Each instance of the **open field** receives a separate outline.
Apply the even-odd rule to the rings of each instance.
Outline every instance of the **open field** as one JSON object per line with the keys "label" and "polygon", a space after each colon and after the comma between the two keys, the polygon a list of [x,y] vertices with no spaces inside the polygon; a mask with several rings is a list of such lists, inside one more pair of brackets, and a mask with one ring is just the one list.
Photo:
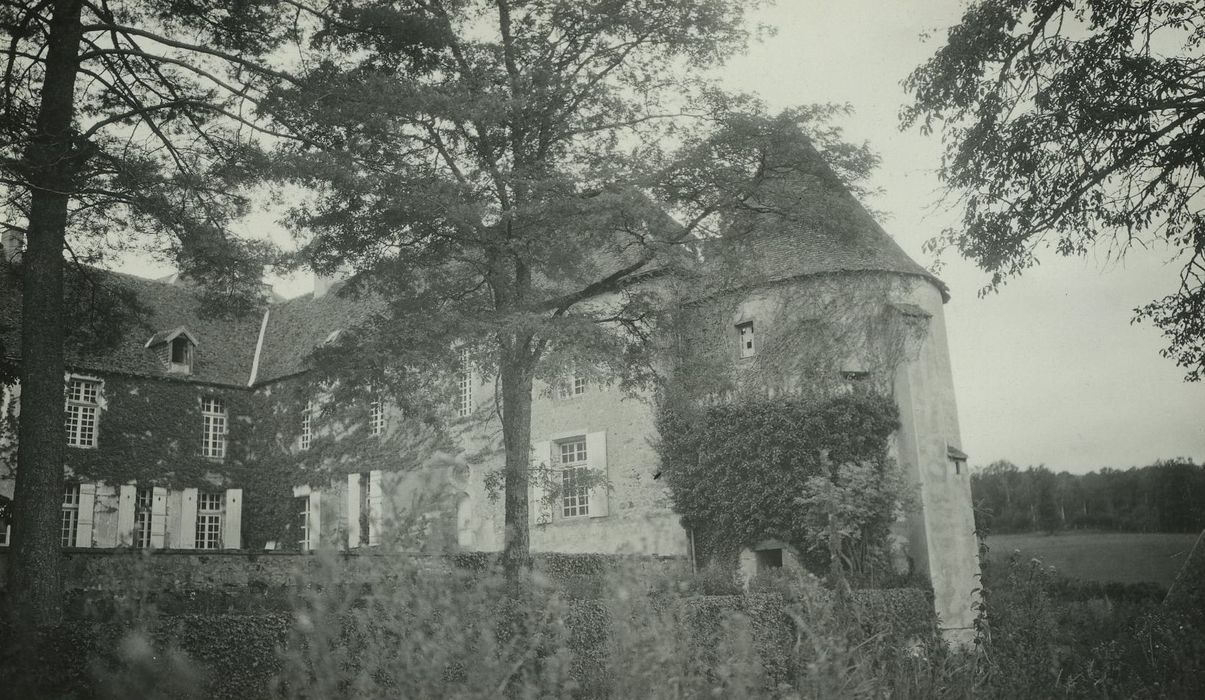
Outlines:
{"label": "open field", "polygon": [[1005,562],[1015,549],[1027,557],[1035,557],[1056,568],[1061,575],[1104,582],[1153,582],[1167,587],[1171,584],[1197,538],[1195,534],[1139,533],[1105,533],[1095,532],[1046,535],[1041,533],[990,535],[987,540],[992,562]]}

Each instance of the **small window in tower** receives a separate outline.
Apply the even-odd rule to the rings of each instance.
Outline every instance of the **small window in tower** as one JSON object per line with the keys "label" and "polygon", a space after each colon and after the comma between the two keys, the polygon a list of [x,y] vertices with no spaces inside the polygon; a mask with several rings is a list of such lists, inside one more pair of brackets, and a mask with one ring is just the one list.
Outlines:
{"label": "small window in tower", "polygon": [[736,325],[740,346],[740,358],[750,357],[756,354],[756,348],[754,334],[754,323],[751,321]]}
{"label": "small window in tower", "polygon": [[967,472],[967,465],[968,455],[953,445],[947,445],[947,452],[948,460],[952,463],[955,475],[961,475]]}

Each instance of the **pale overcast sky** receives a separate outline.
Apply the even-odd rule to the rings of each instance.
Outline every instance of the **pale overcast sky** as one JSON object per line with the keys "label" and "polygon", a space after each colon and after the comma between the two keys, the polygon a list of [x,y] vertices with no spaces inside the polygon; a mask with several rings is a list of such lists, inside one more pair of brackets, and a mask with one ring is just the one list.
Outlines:
{"label": "pale overcast sky", "polygon": [[[1040,254],[1041,265],[986,299],[976,297],[986,277],[967,262],[949,255],[940,274],[954,294],[946,312],[962,430],[962,446],[978,466],[1000,459],[1076,472],[1148,464],[1158,458],[1182,456],[1205,462],[1205,383],[1185,384],[1182,371],[1157,353],[1165,345],[1157,328],[1130,324],[1131,309],[1174,290],[1177,268],[1163,264],[1169,252],[1138,252],[1120,264]],[[857,112],[842,122],[851,141],[868,141],[883,159],[873,183],[884,193],[867,204],[887,214],[883,225],[915,260],[928,267],[933,261],[921,251],[924,240],[959,221],[958,212],[934,210],[941,190],[934,174],[940,156],[939,138],[898,131],[898,112],[906,97],[900,81],[935,49],[946,28],[959,20],[964,3],[959,0],[782,0],[758,15],[779,32],[731,64],[722,76],[729,87],[760,94],[772,109],[818,102],[849,102]],[[308,281],[295,279],[277,286],[287,297],[308,291]],[[122,269],[139,274],[165,274],[133,261]],[[926,45],[919,36],[928,30],[935,36]],[[261,217],[252,227],[272,225]]]}
{"label": "pale overcast sky", "polygon": [[[1164,345],[1161,333],[1150,325],[1130,325],[1131,309],[1174,290],[1178,267],[1165,265],[1168,251],[1136,252],[1120,264],[1040,254],[1041,265],[1008,284],[1000,293],[980,300],[976,293],[987,278],[969,263],[948,254],[941,274],[954,295],[946,310],[964,448],[976,465],[1004,458],[1023,466],[1043,463],[1052,469],[1084,472],[1103,466],[1125,467],[1179,455],[1205,461],[1205,383],[1185,384],[1182,371],[1157,354]],[[778,33],[729,66],[725,78],[731,87],[761,94],[773,108],[813,102],[849,102],[857,112],[843,122],[850,140],[867,140],[883,159],[874,181],[884,194],[867,203],[890,216],[882,223],[910,255],[927,267],[933,261],[921,251],[925,239],[960,220],[957,212],[933,211],[941,190],[934,173],[940,157],[940,138],[898,131],[898,112],[906,97],[900,81],[938,47],[946,28],[958,21],[965,3],[958,0],[784,0],[761,14],[763,22],[778,28]],[[934,36],[925,44],[919,36],[926,30]]]}

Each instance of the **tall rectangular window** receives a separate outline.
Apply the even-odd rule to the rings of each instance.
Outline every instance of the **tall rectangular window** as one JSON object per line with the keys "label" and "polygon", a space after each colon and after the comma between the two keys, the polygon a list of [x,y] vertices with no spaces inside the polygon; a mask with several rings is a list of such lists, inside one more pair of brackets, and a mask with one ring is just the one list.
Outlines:
{"label": "tall rectangular window", "polygon": [[226,452],[227,415],[224,403],[221,399],[210,397],[205,397],[202,402],[203,432],[202,457],[218,459],[224,459]]}
{"label": "tall rectangular window", "polygon": [[472,411],[473,392],[472,387],[472,371],[469,359],[469,353],[466,348],[459,351],[459,359],[457,373],[458,390],[457,409],[457,415],[462,417],[469,416]]}
{"label": "tall rectangular window", "polygon": [[64,487],[61,516],[61,547],[75,547],[79,520],[80,496],[80,485],[76,484],[66,484]]}
{"label": "tall rectangular window", "polygon": [[756,355],[756,348],[754,334],[754,325],[752,321],[743,323],[737,325],[740,347],[740,357],[744,358]]}
{"label": "tall rectangular window", "polygon": [[308,495],[294,497],[295,511],[298,515],[299,534],[298,543],[298,549],[304,552],[310,549],[311,514],[310,509],[310,499]]}
{"label": "tall rectangular window", "polygon": [[589,514],[589,490],[587,486],[588,470],[586,440],[582,438],[559,443],[560,456],[562,517],[570,517],[585,516]]}
{"label": "tall rectangular window", "polygon": [[153,492],[152,488],[137,488],[135,498],[135,525],[133,535],[133,545],[138,548],[149,548],[151,544],[151,531]]}
{"label": "tall rectangular window", "polygon": [[308,450],[312,442],[312,418],[314,410],[314,403],[312,400],[307,402],[302,414],[300,438],[300,450]]}
{"label": "tall rectangular window", "polygon": [[96,447],[97,420],[99,405],[99,382],[81,379],[70,379],[65,410],[65,429],[67,437],[67,445],[75,447]]}
{"label": "tall rectangular window", "polygon": [[380,435],[384,432],[385,422],[385,415],[384,404],[380,399],[372,402],[370,409],[370,433],[373,435]]}
{"label": "tall rectangular window", "polygon": [[195,547],[199,549],[219,549],[221,541],[222,499],[221,493],[198,493]]}

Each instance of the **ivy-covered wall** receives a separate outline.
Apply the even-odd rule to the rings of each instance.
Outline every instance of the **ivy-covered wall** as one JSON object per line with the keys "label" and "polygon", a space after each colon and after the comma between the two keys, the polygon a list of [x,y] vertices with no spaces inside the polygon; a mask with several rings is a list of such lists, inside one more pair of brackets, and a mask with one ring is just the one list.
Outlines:
{"label": "ivy-covered wall", "polygon": [[664,477],[670,486],[675,510],[682,515],[684,525],[695,532],[697,554],[704,559],[731,559],[741,548],[750,548],[767,539],[782,540],[803,554],[811,553],[810,564],[826,563],[828,554],[816,547],[817,527],[825,520],[810,512],[820,506],[805,500],[818,492],[816,478],[841,486],[846,476],[844,465],[866,465],[870,483],[848,484],[848,497],[861,499],[857,504],[842,504],[860,536],[883,539],[896,513],[896,500],[902,495],[875,487],[898,483],[890,477],[895,464],[888,458],[889,439],[899,425],[897,408],[890,398],[867,392],[820,400],[795,398],[755,399],[697,407],[664,405],[658,415],[659,447]]}
{"label": "ivy-covered wall", "polygon": [[[241,486],[239,479],[253,457],[253,427],[256,413],[255,396],[243,389],[148,378],[100,374],[95,377],[103,382],[97,428],[97,445],[93,448],[68,448],[66,460],[67,472],[82,480],[121,484],[133,482],[146,486],[161,486],[171,489]],[[208,396],[224,401],[227,415],[226,456],[221,460],[202,457],[203,422],[201,410],[202,400]]]}

